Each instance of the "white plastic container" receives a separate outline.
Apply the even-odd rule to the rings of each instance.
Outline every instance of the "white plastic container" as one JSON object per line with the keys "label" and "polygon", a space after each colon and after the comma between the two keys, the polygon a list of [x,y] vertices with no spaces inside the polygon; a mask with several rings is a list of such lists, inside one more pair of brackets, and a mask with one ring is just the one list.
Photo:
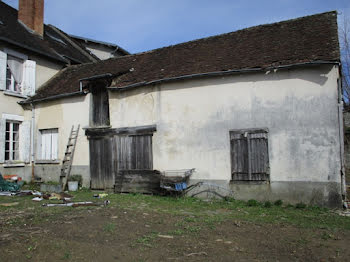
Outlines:
{"label": "white plastic container", "polygon": [[77,191],[78,189],[78,181],[68,181],[68,190],[71,191]]}

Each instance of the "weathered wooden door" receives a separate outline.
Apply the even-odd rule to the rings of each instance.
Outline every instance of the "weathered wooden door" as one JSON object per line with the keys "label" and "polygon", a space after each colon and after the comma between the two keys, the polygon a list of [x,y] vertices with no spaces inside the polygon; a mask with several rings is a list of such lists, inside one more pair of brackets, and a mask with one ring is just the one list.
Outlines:
{"label": "weathered wooden door", "polygon": [[[153,173],[149,171],[153,170],[152,139],[153,133],[156,129],[155,126],[143,126],[145,127],[125,128],[114,129],[110,128],[93,128],[85,130],[89,140],[91,189],[110,189],[114,188],[117,179],[121,189],[125,182],[126,185],[138,183],[141,188],[138,192],[143,192],[141,189],[148,186],[148,181],[151,180]],[[126,176],[133,177],[128,181]],[[147,185],[142,187],[142,183]],[[142,176],[146,177],[143,180]],[[139,178],[138,182],[135,181]]]}
{"label": "weathered wooden door", "polygon": [[114,189],[115,172],[117,169],[117,161],[115,151],[115,146],[113,137],[104,137],[102,138],[90,138],[89,142],[90,152],[90,163],[91,185],[91,189]]}

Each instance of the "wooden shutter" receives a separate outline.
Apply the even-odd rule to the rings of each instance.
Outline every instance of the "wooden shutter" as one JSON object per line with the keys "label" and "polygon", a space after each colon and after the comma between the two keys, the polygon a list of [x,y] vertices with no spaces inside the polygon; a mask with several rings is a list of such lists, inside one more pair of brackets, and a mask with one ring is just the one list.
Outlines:
{"label": "wooden shutter", "polygon": [[230,131],[231,157],[231,164],[232,180],[253,181],[259,181],[268,179],[269,169],[268,148],[267,133],[265,130],[249,130],[245,131]]}
{"label": "wooden shutter", "polygon": [[132,169],[145,170],[151,170],[153,167],[152,145],[152,135],[137,135],[135,136],[131,136],[131,157]]}
{"label": "wooden shutter", "polygon": [[249,171],[248,162],[248,141],[244,135],[242,134],[238,134],[232,133],[230,134],[231,142],[231,165],[232,173],[234,180],[248,180]]}
{"label": "wooden shutter", "polygon": [[31,60],[26,60],[24,63],[24,68],[22,86],[22,94],[28,96],[33,96],[35,93],[35,86],[36,78],[35,74],[36,68],[36,62]]}
{"label": "wooden shutter", "polygon": [[58,131],[57,129],[53,129],[51,135],[51,159],[53,160],[57,160],[58,158]]}
{"label": "wooden shutter", "polygon": [[268,178],[269,169],[268,148],[267,133],[260,131],[258,132],[249,134],[249,157],[251,176],[250,180],[267,180]]}
{"label": "wooden shutter", "polygon": [[44,160],[57,160],[58,158],[58,130],[56,129],[49,129],[45,130],[41,130],[41,159]]}
{"label": "wooden shutter", "polygon": [[152,142],[152,135],[149,134],[145,135],[135,135],[117,136],[115,137],[117,146],[117,150],[118,168],[120,170],[151,170],[153,167]]}
{"label": "wooden shutter", "polygon": [[27,120],[28,121],[24,121],[20,124],[19,131],[19,144],[20,156],[20,160],[24,161],[25,163],[29,163],[30,161],[30,155],[31,149],[30,151],[31,145],[31,121]]}
{"label": "wooden shutter", "polygon": [[0,90],[6,90],[6,77],[7,59],[7,54],[4,52],[0,51]]}
{"label": "wooden shutter", "polygon": [[0,163],[4,163],[5,159],[5,141],[6,123],[6,119],[1,119],[0,117]]}

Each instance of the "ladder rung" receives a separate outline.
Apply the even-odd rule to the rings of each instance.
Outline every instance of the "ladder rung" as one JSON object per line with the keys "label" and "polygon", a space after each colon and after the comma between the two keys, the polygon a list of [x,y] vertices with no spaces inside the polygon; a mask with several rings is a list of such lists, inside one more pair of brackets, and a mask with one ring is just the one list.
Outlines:
{"label": "ladder rung", "polygon": [[60,175],[63,190],[65,190],[65,189],[70,172],[72,164],[73,156],[75,148],[79,133],[80,125],[78,125],[76,130],[75,128],[74,130],[74,126],[72,126],[67,145],[66,150],[62,164],[61,171],[61,177]]}

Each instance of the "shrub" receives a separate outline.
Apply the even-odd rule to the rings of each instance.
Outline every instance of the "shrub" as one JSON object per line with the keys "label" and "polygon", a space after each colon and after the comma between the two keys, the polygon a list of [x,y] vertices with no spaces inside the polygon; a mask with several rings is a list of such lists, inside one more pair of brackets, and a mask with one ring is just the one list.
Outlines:
{"label": "shrub", "polygon": [[68,181],[78,181],[78,184],[80,188],[82,185],[82,176],[77,174],[69,176]]}
{"label": "shrub", "polygon": [[247,205],[250,206],[258,206],[259,204],[259,202],[257,200],[251,199],[247,201]]}
{"label": "shrub", "polygon": [[265,209],[266,208],[268,208],[272,207],[272,203],[270,201],[266,201],[264,204]]}
{"label": "shrub", "polygon": [[60,185],[60,183],[56,181],[48,181],[46,182],[45,183],[45,184],[50,185]]}
{"label": "shrub", "polygon": [[300,209],[306,208],[306,204],[305,204],[301,202],[300,202],[296,204],[295,208]]}
{"label": "shrub", "polygon": [[276,200],[274,203],[275,206],[282,206],[283,202],[282,200]]}

